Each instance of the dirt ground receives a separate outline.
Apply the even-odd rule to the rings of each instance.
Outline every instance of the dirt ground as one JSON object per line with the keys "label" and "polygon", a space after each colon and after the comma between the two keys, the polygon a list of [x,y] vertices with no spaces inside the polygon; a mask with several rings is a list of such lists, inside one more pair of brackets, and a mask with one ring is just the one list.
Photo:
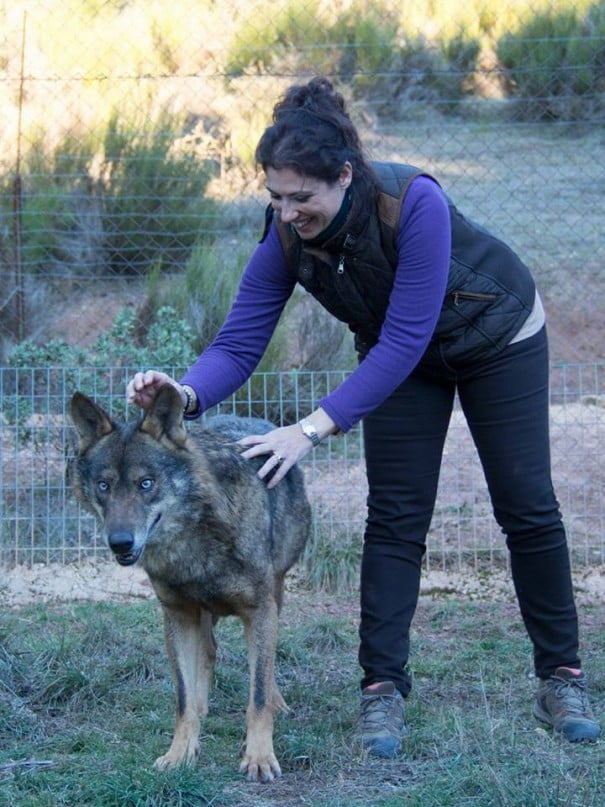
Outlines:
{"label": "dirt ground", "polygon": [[[22,566],[0,572],[0,607],[15,608],[33,604],[46,605],[80,601],[107,602],[123,602],[152,599],[154,594],[143,569],[139,567],[124,568],[110,562],[97,564],[69,565],[50,564],[31,567]],[[514,594],[508,570],[477,572],[471,568],[460,571],[447,571],[433,570],[424,573],[421,588],[421,597],[433,599],[454,599],[496,602],[514,602]],[[578,606],[604,606],[600,611],[605,619],[605,566],[597,566],[574,572],[574,582]],[[318,592],[310,597],[330,611],[344,597]],[[288,598],[305,592],[295,572],[288,577]],[[354,604],[356,599],[355,593],[344,598]]]}

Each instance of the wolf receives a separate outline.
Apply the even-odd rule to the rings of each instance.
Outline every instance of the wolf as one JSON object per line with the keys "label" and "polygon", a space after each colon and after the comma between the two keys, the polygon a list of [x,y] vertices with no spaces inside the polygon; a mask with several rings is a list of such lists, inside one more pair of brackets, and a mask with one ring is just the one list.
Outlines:
{"label": "wolf", "polygon": [[175,686],[176,716],[174,735],[168,751],[154,762],[158,770],[195,762],[200,753],[199,735],[200,717],[206,716],[217,647],[213,629],[217,618],[234,614],[243,621],[248,650],[250,683],[246,720],[246,738],[240,769],[249,781],[269,782],[282,774],[273,748],[273,720],[276,709],[288,709],[278,689],[274,673],[279,611],[282,605],[285,574],[301,555],[309,536],[311,519],[301,468],[294,466],[276,488],[270,489],[255,473],[264,460],[244,460],[237,442],[244,434],[263,433],[274,427],[262,419],[219,416],[186,428],[179,391],[168,385],[160,389],[151,407],[135,421],[115,422],[97,403],[76,391],[71,400],[71,416],[78,438],[67,472],[77,500],[98,517],[116,561],[124,567],[140,562],[147,574],[163,609],[165,640]]}

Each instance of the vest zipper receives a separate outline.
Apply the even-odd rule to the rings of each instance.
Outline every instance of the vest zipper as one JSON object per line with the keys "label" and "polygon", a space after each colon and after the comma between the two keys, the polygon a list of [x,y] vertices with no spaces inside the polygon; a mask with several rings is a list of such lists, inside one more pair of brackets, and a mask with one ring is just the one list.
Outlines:
{"label": "vest zipper", "polygon": [[344,254],[340,254],[339,259],[339,261],[337,269],[337,273],[340,275],[344,274],[345,269],[345,265],[344,264],[345,258]]}
{"label": "vest zipper", "polygon": [[453,302],[455,306],[459,305],[460,300],[479,301],[493,301],[497,299],[499,295],[487,293],[481,293],[461,291],[454,291],[452,294],[453,298]]}

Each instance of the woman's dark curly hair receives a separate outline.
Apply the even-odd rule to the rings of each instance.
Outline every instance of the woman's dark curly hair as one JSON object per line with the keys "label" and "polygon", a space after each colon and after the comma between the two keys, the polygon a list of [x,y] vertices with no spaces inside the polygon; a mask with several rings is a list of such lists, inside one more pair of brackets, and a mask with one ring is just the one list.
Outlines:
{"label": "woman's dark curly hair", "polygon": [[331,184],[336,183],[346,160],[353,166],[353,186],[360,191],[375,193],[377,186],[376,178],[364,155],[359,135],[346,110],[343,96],[334,90],[332,83],[326,77],[316,77],[304,85],[292,85],[273,109],[273,124],[266,129],[257,146],[255,158],[265,171],[269,167],[279,170],[285,168],[294,170],[302,175],[316,178]]}

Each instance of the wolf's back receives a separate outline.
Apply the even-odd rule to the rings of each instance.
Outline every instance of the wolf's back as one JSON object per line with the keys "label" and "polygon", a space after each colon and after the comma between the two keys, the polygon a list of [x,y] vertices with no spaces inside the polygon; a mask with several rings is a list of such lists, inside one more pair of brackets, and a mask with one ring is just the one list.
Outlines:
{"label": "wolf's back", "polygon": [[[267,489],[266,480],[262,484],[267,509],[257,515],[260,521],[269,516],[273,562],[275,570],[284,572],[294,564],[302,552],[310,535],[311,509],[306,495],[304,475],[300,467],[296,464],[288,472],[283,480],[274,488]],[[264,434],[275,428],[274,424],[264,419],[252,417],[241,417],[234,415],[216,415],[206,420],[199,436],[201,446],[204,446],[204,433],[210,432],[233,443],[250,434]],[[257,471],[266,460],[266,456],[243,461],[246,474],[255,477]],[[254,526],[242,524],[244,533],[248,528],[254,531]],[[237,491],[231,490],[231,495],[237,495]]]}
{"label": "wolf's back", "polygon": [[264,434],[276,427],[270,422],[262,418],[250,417],[244,417],[228,414],[220,414],[208,418],[204,423],[204,427],[210,431],[223,435],[235,441],[237,441],[243,437],[252,434]]}

